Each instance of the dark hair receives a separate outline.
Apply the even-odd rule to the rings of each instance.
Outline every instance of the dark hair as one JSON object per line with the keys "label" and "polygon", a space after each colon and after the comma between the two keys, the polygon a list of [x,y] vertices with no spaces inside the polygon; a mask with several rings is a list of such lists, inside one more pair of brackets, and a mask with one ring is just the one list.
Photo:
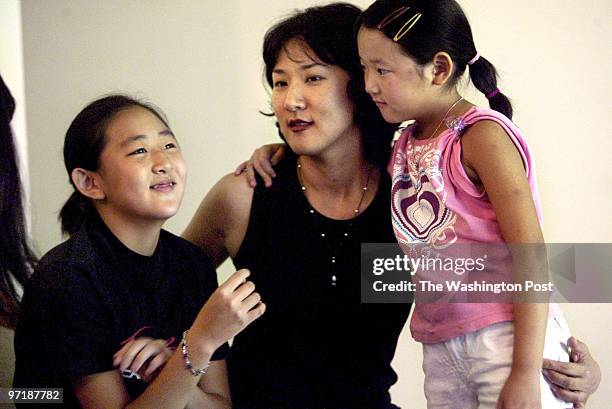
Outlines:
{"label": "dark hair", "polygon": [[397,125],[387,123],[382,117],[378,109],[365,90],[363,75],[358,54],[356,41],[352,33],[354,24],[362,10],[347,3],[334,3],[324,6],[312,7],[296,12],[278,23],[268,30],[264,38],[263,55],[265,66],[265,75],[268,85],[272,86],[272,72],[276,64],[279,53],[291,39],[299,39],[312,50],[321,62],[340,67],[349,74],[350,78],[347,87],[347,95],[354,105],[354,120],[360,131],[363,145],[365,159],[372,164],[383,167],[387,164],[390,154],[390,143]]}
{"label": "dark hair", "polygon": [[15,326],[19,309],[20,301],[15,284],[24,285],[32,271],[37,259],[30,247],[27,238],[20,176],[16,149],[10,125],[15,109],[15,101],[0,75],[0,325],[4,324],[11,327]]}
{"label": "dark hair", "polygon": [[[405,24],[418,13],[422,14],[408,32],[397,41],[405,53],[421,65],[431,62],[436,52],[445,51],[450,55],[454,63],[455,68],[450,85],[455,85],[465,71],[467,64],[477,53],[469,23],[465,14],[457,2],[453,0],[378,0],[365,10],[360,17],[356,27],[376,28],[384,20],[388,17],[388,23],[380,29],[388,38],[393,39],[399,31],[407,29]],[[470,78],[477,89],[486,95],[493,93],[497,88],[497,73],[495,67],[485,58],[481,56],[478,60],[469,67]],[[502,113],[512,119],[512,107],[510,102],[504,94],[499,92],[487,100],[491,108]],[[401,7],[410,7],[407,11],[392,20],[391,13],[398,12]]]}
{"label": "dark hair", "polygon": [[[69,178],[69,182],[74,186],[71,176],[72,171],[76,168],[81,168],[92,171],[98,171],[100,164],[99,159],[106,143],[106,129],[116,114],[131,107],[137,106],[146,109],[152,113],[168,126],[167,120],[159,109],[150,104],[125,95],[108,95],[92,102],[83,109],[73,120],[66,133],[63,151],[65,165]],[[75,190],[60,211],[59,217],[63,233],[71,235],[77,232],[84,221],[91,217],[95,209],[90,199],[80,193],[75,186]]]}

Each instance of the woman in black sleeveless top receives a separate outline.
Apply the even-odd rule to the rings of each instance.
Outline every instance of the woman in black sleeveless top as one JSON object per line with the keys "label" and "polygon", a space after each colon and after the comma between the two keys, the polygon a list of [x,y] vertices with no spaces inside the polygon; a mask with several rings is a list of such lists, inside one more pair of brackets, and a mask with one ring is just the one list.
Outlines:
{"label": "woman in black sleeveless top", "polygon": [[264,41],[265,76],[272,89],[272,105],[281,135],[293,151],[276,169],[277,177],[271,190],[261,184],[253,190],[245,177],[225,176],[208,194],[184,235],[188,239],[202,246],[218,265],[229,255],[238,267],[249,269],[258,292],[266,299],[267,311],[261,320],[235,339],[228,365],[234,407],[254,409],[396,408],[390,401],[389,388],[398,378],[390,366],[400,332],[407,318],[411,306],[360,304],[360,242],[395,242],[389,216],[389,179],[384,170],[394,126],[386,124],[365,92],[354,39],[351,28],[360,10],[346,3],[306,9],[286,19],[269,30]]}

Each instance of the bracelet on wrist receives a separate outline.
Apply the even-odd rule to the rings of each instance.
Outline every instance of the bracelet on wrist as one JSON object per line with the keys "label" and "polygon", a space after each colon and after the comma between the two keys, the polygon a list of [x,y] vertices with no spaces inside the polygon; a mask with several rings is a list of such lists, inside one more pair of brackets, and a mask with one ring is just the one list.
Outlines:
{"label": "bracelet on wrist", "polygon": [[182,354],[186,369],[190,371],[193,376],[200,376],[206,373],[208,368],[209,368],[210,362],[207,362],[203,368],[194,368],[191,362],[187,344],[186,337],[188,333],[188,330],[184,330],[182,338],[181,345]]}

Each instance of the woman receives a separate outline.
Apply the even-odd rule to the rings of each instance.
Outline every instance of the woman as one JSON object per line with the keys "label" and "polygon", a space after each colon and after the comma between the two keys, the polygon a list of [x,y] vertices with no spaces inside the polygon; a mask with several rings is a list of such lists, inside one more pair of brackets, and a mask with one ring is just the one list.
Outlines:
{"label": "woman", "polygon": [[267,82],[272,88],[272,106],[281,135],[294,152],[277,167],[277,180],[273,189],[251,188],[245,177],[228,176],[219,181],[206,197],[183,236],[207,250],[216,265],[230,255],[237,267],[248,266],[253,280],[267,305],[266,316],[235,338],[228,364],[234,408],[393,408],[388,391],[397,378],[390,365],[399,334],[408,316],[410,304],[378,305],[360,303],[359,247],[361,242],[394,242],[388,215],[389,178],[383,170],[394,127],[385,123],[364,91],[352,27],[361,10],[348,4],[333,4],[326,6],[309,8],[282,21],[269,30],[264,41],[264,57]]}

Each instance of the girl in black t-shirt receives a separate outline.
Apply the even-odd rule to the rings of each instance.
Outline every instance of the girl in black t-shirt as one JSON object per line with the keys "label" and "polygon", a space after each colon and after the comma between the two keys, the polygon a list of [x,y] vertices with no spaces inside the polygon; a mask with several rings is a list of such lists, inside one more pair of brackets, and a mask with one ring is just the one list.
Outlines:
{"label": "girl in black t-shirt", "polygon": [[[196,247],[161,229],[164,222],[178,211],[185,186],[186,167],[176,139],[164,117],[154,107],[121,95],[112,95],[94,101],[78,114],[67,131],[64,148],[65,163],[74,191],[61,211],[62,230],[72,237],[51,251],[42,259],[25,291],[23,308],[15,337],[16,355],[15,387],[63,387],[65,407],[144,407],[183,408],[187,406],[231,407],[224,356],[227,341],[264,313],[265,307],[248,278],[248,270],[239,270],[215,291],[216,278],[208,260]],[[144,377],[139,389],[131,384]]]}

